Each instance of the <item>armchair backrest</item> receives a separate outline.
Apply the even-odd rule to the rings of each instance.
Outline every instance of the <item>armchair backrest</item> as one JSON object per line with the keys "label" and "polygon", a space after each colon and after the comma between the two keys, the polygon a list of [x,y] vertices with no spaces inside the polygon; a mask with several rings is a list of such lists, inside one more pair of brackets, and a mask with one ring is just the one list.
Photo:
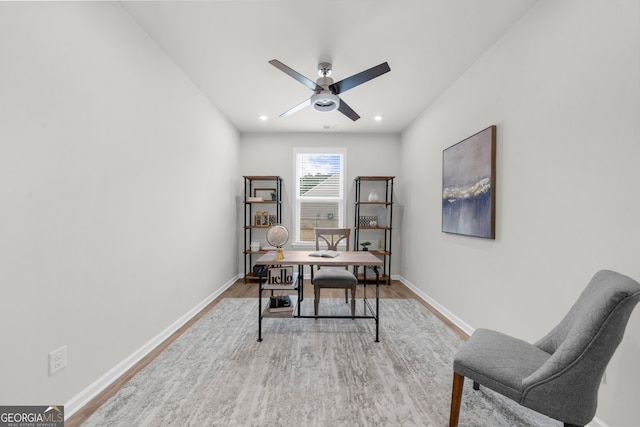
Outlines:
{"label": "armchair backrest", "polygon": [[[565,416],[570,412],[575,416],[573,423],[585,426],[594,416],[597,405],[598,388],[605,369],[623,337],[626,326],[633,309],[640,300],[640,284],[627,276],[608,270],[603,270],[596,273],[567,314],[558,325],[534,345],[551,355],[543,365],[529,376],[523,380],[523,405],[535,408],[526,404],[543,401],[552,406],[557,405],[557,415]],[[547,411],[548,416],[555,416]]]}
{"label": "armchair backrest", "polygon": [[345,239],[346,249],[348,252],[350,245],[350,228],[315,228],[316,244],[316,250],[322,250],[326,248],[321,247],[321,242],[326,243],[328,250],[338,250],[338,245]]}
{"label": "armchair backrest", "polygon": [[[571,349],[581,353],[600,335],[606,332],[616,336],[616,347],[621,340],[630,314],[640,298],[640,284],[628,277],[616,272],[603,270],[596,273],[567,314],[557,326],[544,337],[534,344],[548,353],[553,354],[562,348],[564,353],[572,353]],[[624,312],[625,316],[620,316],[620,311]]]}

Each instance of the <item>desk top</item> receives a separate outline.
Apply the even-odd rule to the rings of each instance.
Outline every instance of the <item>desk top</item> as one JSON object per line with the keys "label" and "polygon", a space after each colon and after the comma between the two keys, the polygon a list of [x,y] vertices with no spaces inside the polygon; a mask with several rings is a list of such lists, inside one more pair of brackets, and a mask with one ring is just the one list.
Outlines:
{"label": "desk top", "polygon": [[[347,265],[383,266],[383,261],[368,251],[340,251],[340,255],[334,258],[309,256],[309,254],[316,251],[308,251],[284,250],[284,259],[277,261],[277,264],[300,265],[316,265],[325,266],[338,265],[342,266]],[[270,265],[275,263],[275,251],[270,251],[256,260],[256,265]]]}

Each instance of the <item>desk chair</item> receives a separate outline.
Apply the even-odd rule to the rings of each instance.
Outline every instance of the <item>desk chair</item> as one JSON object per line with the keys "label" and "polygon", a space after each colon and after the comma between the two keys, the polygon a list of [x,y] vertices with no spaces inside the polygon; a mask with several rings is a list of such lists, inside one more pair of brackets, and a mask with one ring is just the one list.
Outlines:
{"label": "desk chair", "polygon": [[533,344],[487,329],[477,329],[455,355],[453,366],[454,372],[450,419],[450,427],[457,427],[463,387],[464,377],[474,380],[474,389],[478,390],[481,384],[527,407],[564,423],[565,427],[587,425],[596,414],[598,390],[605,368],[622,339],[630,315],[640,298],[640,284],[628,277],[612,271],[604,270],[596,273],[563,320],[544,337]]}
{"label": "desk chair", "polygon": [[[348,303],[348,291],[351,290],[351,316],[355,317],[355,302],[357,279],[346,267],[324,267],[316,266],[317,270],[315,273],[313,264],[311,267],[311,282],[314,288],[314,315],[317,316],[320,297],[320,292],[321,288],[341,288],[345,289],[345,302]],[[316,244],[316,250],[323,250],[325,249],[338,251],[338,244],[344,240],[346,245],[347,251],[350,246],[350,229],[346,228],[315,228]],[[326,243],[327,248],[323,248]]]}

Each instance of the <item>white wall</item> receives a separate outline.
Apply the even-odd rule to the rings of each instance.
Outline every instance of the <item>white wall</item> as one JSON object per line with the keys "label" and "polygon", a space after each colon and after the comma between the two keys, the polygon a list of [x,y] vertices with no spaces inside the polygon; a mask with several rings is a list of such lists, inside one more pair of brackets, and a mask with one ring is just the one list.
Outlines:
{"label": "white wall", "polygon": [[[640,3],[636,1],[566,0],[540,2],[402,134],[402,192],[405,196],[401,274],[408,281],[472,327],[495,328],[533,342],[559,321],[597,269],[615,269],[640,281],[640,264],[638,256],[640,205],[637,188],[640,178]],[[497,240],[493,241],[441,233],[441,172],[442,150],[494,123],[497,127]],[[640,425],[636,388],[640,380],[640,307],[633,314],[623,341],[607,370],[606,383],[602,385],[597,417],[611,426]]]}
{"label": "white wall", "polygon": [[[284,221],[291,221],[292,148],[298,146],[347,146],[349,184],[356,175],[396,175],[393,274],[399,274],[473,327],[492,327],[534,341],[560,319],[596,269],[613,268],[640,280],[636,244],[640,238],[640,203],[634,187],[640,180],[640,103],[640,34],[638,1],[542,1],[400,137],[396,135],[301,134],[293,135],[237,135],[236,131],[115,3],[0,3],[0,268],[0,333],[4,341],[0,367],[0,404],[65,403],[243,270],[240,254],[242,175],[281,174],[285,181]],[[440,233],[441,150],[491,124],[498,124],[497,240],[489,241]],[[639,424],[640,416],[633,387],[640,379],[640,313],[637,309],[607,373],[607,383],[602,386],[598,417],[612,426]],[[47,374],[47,353],[66,343],[69,353],[69,367],[50,378]]]}
{"label": "white wall", "polygon": [[[287,247],[291,247],[293,236],[292,226],[294,194],[294,162],[293,151],[294,147],[346,147],[347,151],[346,177],[347,197],[346,227],[353,227],[355,191],[354,180],[356,176],[374,175],[379,176],[396,176],[394,198],[391,274],[395,275],[399,274],[400,246],[398,242],[401,231],[402,194],[397,189],[398,183],[402,181],[399,158],[399,134],[352,134],[327,132],[311,134],[241,134],[239,187],[238,194],[238,222],[243,225],[243,186],[242,175],[279,175],[283,178],[282,207],[282,223],[289,228],[292,236]],[[239,257],[238,272],[244,274],[243,257]],[[240,230],[237,239],[241,246],[244,239],[243,230]],[[256,230],[254,240],[265,242]]]}
{"label": "white wall", "polygon": [[[0,335],[3,341],[0,368],[0,404],[64,404],[235,277],[236,235],[235,181],[237,177],[238,133],[116,3],[4,2],[0,4],[0,255]],[[46,354],[63,345],[68,347],[68,368],[49,378]]]}

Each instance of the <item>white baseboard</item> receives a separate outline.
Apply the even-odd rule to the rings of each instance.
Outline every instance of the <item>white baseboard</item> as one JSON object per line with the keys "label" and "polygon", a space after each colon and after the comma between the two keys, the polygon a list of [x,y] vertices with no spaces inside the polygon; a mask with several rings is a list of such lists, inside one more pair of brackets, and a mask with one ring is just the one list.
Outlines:
{"label": "white baseboard", "polygon": [[223,292],[243,276],[237,275],[177,320],[163,331],[106,373],[85,389],[72,398],[64,404],[65,411],[65,421],[89,402],[143,358],[196,315]]}
{"label": "white baseboard", "polygon": [[439,303],[430,297],[403,277],[399,276],[398,280],[402,282],[406,286],[419,296],[422,299],[433,307],[438,311],[445,317],[454,324],[467,334],[470,335],[473,333],[474,329]]}
{"label": "white baseboard", "polygon": [[600,418],[595,417],[586,427],[609,427],[606,423],[599,419]]}

